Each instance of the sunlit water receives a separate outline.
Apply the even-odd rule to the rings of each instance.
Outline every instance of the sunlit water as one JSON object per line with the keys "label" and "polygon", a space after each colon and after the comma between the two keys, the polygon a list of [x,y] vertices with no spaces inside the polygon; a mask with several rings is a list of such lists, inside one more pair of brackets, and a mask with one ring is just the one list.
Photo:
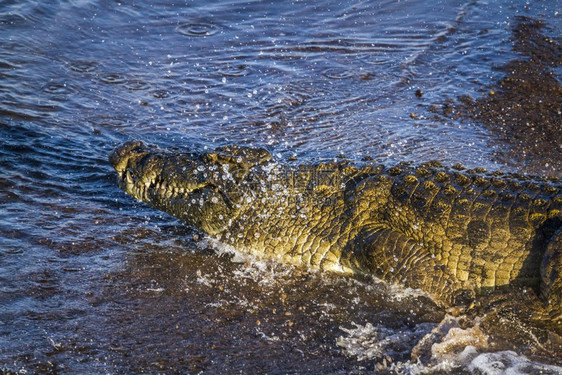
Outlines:
{"label": "sunlit water", "polygon": [[[431,160],[535,173],[546,172],[541,166],[513,163],[509,157],[509,145],[499,141],[479,124],[438,118],[426,110],[428,105],[464,94],[479,96],[483,87],[502,76],[495,68],[513,57],[510,29],[517,15],[538,17],[559,33],[561,20],[555,1],[384,1],[342,2],[318,1],[269,2],[205,1],[6,1],[0,1],[0,370],[27,373],[364,373],[402,361],[395,369],[415,372],[425,367],[410,361],[410,351],[419,339],[442,320],[444,313],[424,297],[368,280],[352,280],[258,262],[236,263],[203,248],[189,228],[132,200],[119,191],[106,157],[115,145],[130,138],[198,150],[231,143],[266,146],[280,158],[295,156],[304,162],[344,154],[354,159],[369,155],[379,161]],[[493,351],[475,349],[474,345],[458,355],[435,360],[426,371],[473,372],[504,366],[527,372],[557,373],[560,368],[545,367],[561,361],[539,352],[529,361],[527,346],[504,339]]]}

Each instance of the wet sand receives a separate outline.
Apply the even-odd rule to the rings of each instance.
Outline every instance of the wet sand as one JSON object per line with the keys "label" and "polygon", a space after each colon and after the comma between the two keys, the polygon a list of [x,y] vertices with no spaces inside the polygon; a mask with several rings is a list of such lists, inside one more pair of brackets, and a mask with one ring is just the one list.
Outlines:
{"label": "wet sand", "polygon": [[483,88],[483,97],[473,98],[469,96],[460,96],[455,100],[450,100],[438,108],[433,106],[432,110],[454,119],[474,120],[484,125],[511,146],[511,151],[498,157],[510,157],[521,162],[539,165],[558,177],[562,171],[562,134],[561,130],[562,120],[562,87],[556,76],[555,69],[562,66],[562,38],[547,36],[548,29],[542,21],[520,17],[513,29],[514,50],[520,54],[521,58],[510,61],[497,69],[506,75],[491,87]]}

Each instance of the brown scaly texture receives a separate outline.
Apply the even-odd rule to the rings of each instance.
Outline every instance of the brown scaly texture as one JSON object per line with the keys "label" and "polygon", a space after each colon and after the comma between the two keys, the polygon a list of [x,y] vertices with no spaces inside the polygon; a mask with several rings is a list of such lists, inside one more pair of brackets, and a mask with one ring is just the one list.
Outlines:
{"label": "brown scaly texture", "polygon": [[562,198],[559,180],[492,173],[479,169],[468,170],[459,165],[449,168],[434,162],[418,165],[400,164],[390,168],[379,165],[351,165],[343,163],[291,166],[274,162],[266,150],[232,146],[220,148],[210,153],[190,154],[162,150],[137,141],[125,143],[113,151],[110,161],[118,173],[121,188],[134,197],[178,218],[239,251],[303,266],[345,273],[370,274],[386,280],[426,291],[438,301],[448,305],[462,302],[485,291],[512,286],[540,287],[544,303],[543,316],[553,321],[562,321]]}

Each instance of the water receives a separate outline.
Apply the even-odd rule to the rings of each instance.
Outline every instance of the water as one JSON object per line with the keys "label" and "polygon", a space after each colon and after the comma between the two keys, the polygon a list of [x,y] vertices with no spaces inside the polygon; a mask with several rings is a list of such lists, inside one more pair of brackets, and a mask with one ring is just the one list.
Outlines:
{"label": "water", "polygon": [[436,2],[398,1],[329,2],[156,1],[136,3],[90,0],[46,1],[4,1],[0,6],[0,371],[28,373],[365,373],[395,364],[394,371],[475,372],[506,367],[529,373],[539,370],[557,374],[561,361],[544,338],[517,319],[486,329],[494,345],[478,346],[474,332],[461,329],[448,340],[463,348],[444,349],[431,363],[416,364],[409,355],[418,339],[443,320],[444,312],[420,295],[368,280],[354,280],[253,261],[235,263],[204,248],[195,233],[178,222],[126,197],[118,188],[106,157],[119,142],[134,138],[164,145],[201,149],[230,143],[266,146],[280,157],[295,156],[303,161],[334,157],[343,153],[354,159],[369,155],[380,161],[439,159],[444,162],[503,169],[522,173],[561,174],[551,167],[560,160],[520,163],[511,157],[518,152],[481,124],[435,116],[426,107],[467,94],[475,97],[504,74],[494,68],[517,56],[512,50],[511,29],[517,15],[543,19],[552,35],[560,35],[561,19],[555,2],[502,1],[498,2],[447,0]]}

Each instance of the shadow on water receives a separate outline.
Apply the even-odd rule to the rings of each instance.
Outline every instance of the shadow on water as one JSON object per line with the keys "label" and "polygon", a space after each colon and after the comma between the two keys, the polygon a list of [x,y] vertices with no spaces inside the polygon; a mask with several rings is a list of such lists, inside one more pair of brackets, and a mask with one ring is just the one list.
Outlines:
{"label": "shadow on water", "polygon": [[[506,1],[491,5],[476,1],[446,0],[431,4],[413,1],[341,3],[318,1],[264,3],[260,1],[171,2],[164,0],[132,4],[97,0],[48,2],[4,1],[0,6],[0,329],[0,373],[332,373],[413,372],[420,369],[410,356],[413,350],[426,360],[429,345],[415,347],[419,339],[440,323],[446,313],[423,296],[371,280],[341,278],[258,261],[236,263],[201,246],[196,234],[176,221],[129,199],[117,187],[107,157],[114,145],[131,138],[173,146],[202,149],[230,143],[266,146],[278,157],[331,158],[343,153],[356,160],[368,155],[379,161],[440,159],[443,163],[558,175],[559,156],[546,154],[522,164],[512,161],[518,150],[480,118],[462,121],[444,115],[436,120],[428,105],[464,95],[474,96],[509,73],[494,68],[520,57],[510,41],[515,15],[544,19],[544,33],[559,34],[559,16],[553,4]],[[523,360],[522,354],[540,362],[561,365],[555,338],[542,327],[532,327],[516,311],[479,309],[491,318],[476,325],[475,319],[446,320],[460,336],[437,348],[441,356],[424,370],[433,373],[477,372],[493,365],[555,371]],[[468,336],[480,337],[474,325],[490,337],[488,350]],[[474,99],[473,108],[486,108],[494,101]],[[451,359],[463,344],[477,348]],[[559,68],[544,68],[549,74],[559,80]]]}

